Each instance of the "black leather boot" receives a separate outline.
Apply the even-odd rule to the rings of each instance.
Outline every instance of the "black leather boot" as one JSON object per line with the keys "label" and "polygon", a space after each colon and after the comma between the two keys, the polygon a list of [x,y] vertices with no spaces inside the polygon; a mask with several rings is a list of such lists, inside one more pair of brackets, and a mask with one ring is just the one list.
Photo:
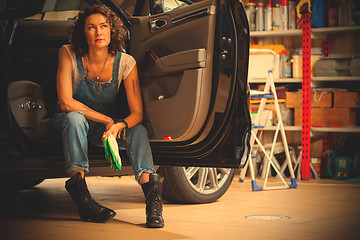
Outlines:
{"label": "black leather boot", "polygon": [[94,200],[91,196],[86,184],[85,179],[82,179],[81,175],[79,172],[68,180],[66,182],[65,188],[70,194],[73,200],[77,207],[80,218],[84,221],[91,220],[89,221],[101,223],[111,219],[117,214],[114,211],[101,205]]}
{"label": "black leather boot", "polygon": [[146,201],[146,227],[151,228],[160,228],[164,227],[164,221],[162,216],[162,212],[163,206],[162,208],[161,191],[161,184],[159,180],[159,175],[157,174],[151,173],[149,177],[150,178],[148,183],[145,183],[140,186],[142,187]]}

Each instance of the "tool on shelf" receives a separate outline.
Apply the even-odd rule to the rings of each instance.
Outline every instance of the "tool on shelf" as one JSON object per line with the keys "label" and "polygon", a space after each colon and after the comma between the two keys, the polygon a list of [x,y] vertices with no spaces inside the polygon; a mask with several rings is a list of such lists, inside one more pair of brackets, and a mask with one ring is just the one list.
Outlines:
{"label": "tool on shelf", "polygon": [[[301,19],[303,14],[309,12],[309,13],[313,12],[311,10],[311,0],[302,0],[297,4],[296,9],[297,15],[299,19]],[[306,3],[307,5],[307,9],[301,10],[302,8]]]}

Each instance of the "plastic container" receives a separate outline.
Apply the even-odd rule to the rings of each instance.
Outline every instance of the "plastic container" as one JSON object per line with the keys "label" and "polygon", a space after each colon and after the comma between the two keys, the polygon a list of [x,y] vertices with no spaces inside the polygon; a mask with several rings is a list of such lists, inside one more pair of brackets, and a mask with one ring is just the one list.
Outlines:
{"label": "plastic container", "polygon": [[251,3],[246,3],[245,10],[247,17],[249,25],[250,32],[251,31],[255,31],[256,29],[255,18],[255,14],[256,10],[255,3],[249,2]]}
{"label": "plastic container", "polygon": [[268,1],[270,2],[266,5],[265,14],[265,31],[271,31],[272,29],[272,23],[273,15],[272,17],[273,12],[271,2],[271,0]]}
{"label": "plastic container", "polygon": [[273,30],[278,31],[280,30],[281,22],[281,11],[279,3],[278,5],[277,3],[273,9]]}
{"label": "plastic container", "polygon": [[287,78],[291,77],[291,69],[290,71],[287,67],[289,60],[289,56],[287,55],[285,50],[284,49],[281,53],[280,58],[280,78]]}
{"label": "plastic container", "polygon": [[292,61],[292,74],[293,78],[302,78],[302,55],[298,54],[294,55],[292,57],[291,63]]}
{"label": "plastic container", "polygon": [[280,56],[278,53],[275,57],[275,64],[273,63],[274,58],[272,54],[250,54],[249,59],[249,65],[248,76],[251,80],[251,78],[258,79],[266,79],[268,76],[268,70],[273,69],[273,78],[275,79],[280,77],[279,68],[280,70]]}
{"label": "plastic container", "polygon": [[294,0],[290,0],[289,3],[289,29],[292,30],[296,29],[296,6],[297,2]]}
{"label": "plastic container", "polygon": [[322,49],[320,48],[311,48],[311,76],[314,76],[314,67],[317,61],[321,59],[322,57]]}
{"label": "plastic container", "polygon": [[280,29],[283,30],[288,30],[289,28],[289,1],[287,0],[281,0],[281,24]]}
{"label": "plastic container", "polygon": [[[299,49],[294,52],[291,60],[292,66],[292,74],[293,78],[302,78],[302,49]],[[311,76],[314,76],[314,67],[317,61],[321,59],[322,57],[322,52],[321,48],[312,48],[311,51]]]}
{"label": "plastic container", "polygon": [[262,3],[260,2],[259,2],[256,9],[256,31],[264,31],[264,8]]}
{"label": "plastic container", "polygon": [[288,57],[286,62],[285,65],[285,78],[291,78],[292,76],[292,63],[289,57]]}

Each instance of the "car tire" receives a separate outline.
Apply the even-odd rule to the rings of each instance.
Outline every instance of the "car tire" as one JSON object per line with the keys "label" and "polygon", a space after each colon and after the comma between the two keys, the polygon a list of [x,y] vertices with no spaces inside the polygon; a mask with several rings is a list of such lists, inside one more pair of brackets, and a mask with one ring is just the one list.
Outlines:
{"label": "car tire", "polygon": [[235,169],[221,168],[193,167],[185,167],[161,166],[160,171],[164,178],[163,187],[163,193],[162,195],[164,200],[175,203],[205,203],[214,202],[224,195],[224,194],[228,189],[233,179],[235,173]]}

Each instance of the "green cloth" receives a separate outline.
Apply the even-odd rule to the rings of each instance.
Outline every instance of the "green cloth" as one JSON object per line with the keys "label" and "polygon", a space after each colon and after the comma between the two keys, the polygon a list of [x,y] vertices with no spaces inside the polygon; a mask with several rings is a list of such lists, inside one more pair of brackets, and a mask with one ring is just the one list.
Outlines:
{"label": "green cloth", "polygon": [[105,158],[109,161],[111,168],[112,168],[117,171],[122,169],[121,168],[122,164],[121,163],[121,159],[119,153],[118,145],[116,140],[114,136],[110,134],[105,140],[104,142],[105,152]]}

